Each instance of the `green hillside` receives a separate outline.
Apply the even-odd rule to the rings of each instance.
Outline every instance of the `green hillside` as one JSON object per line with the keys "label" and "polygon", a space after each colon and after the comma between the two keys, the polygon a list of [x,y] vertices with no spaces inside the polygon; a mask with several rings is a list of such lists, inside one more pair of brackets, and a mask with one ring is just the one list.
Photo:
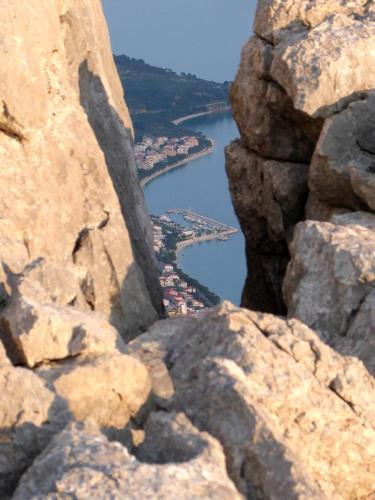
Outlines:
{"label": "green hillside", "polygon": [[145,63],[142,59],[138,60],[123,55],[114,57],[121,80],[125,89],[126,101],[132,116],[138,139],[145,134],[166,135],[170,137],[187,133],[186,126],[174,126],[171,121],[183,116],[215,109],[221,110],[228,105],[229,82],[219,83],[204,80],[190,74],[178,74],[169,69],[159,68]]}

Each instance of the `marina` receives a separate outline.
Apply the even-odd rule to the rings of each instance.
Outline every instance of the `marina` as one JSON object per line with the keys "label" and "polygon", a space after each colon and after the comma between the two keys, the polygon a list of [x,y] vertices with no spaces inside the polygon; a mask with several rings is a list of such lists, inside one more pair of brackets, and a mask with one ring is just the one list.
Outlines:
{"label": "marina", "polygon": [[191,210],[176,208],[174,209],[168,209],[166,213],[173,215],[179,215],[183,217],[185,221],[191,223],[194,230],[199,230],[204,231],[211,234],[215,238],[223,241],[227,241],[230,235],[238,232],[238,229],[236,228],[195,212]]}

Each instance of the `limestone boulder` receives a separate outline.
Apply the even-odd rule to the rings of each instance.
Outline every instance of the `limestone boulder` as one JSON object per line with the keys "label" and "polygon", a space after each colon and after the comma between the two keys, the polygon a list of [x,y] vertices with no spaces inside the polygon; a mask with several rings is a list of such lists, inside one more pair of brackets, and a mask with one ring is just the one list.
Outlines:
{"label": "limestone boulder", "polygon": [[331,206],[337,206],[356,210],[360,209],[375,211],[375,165],[374,161],[375,149],[375,136],[373,119],[375,108],[375,92],[370,92],[359,100],[350,104],[346,109],[327,120],[315,151],[311,166],[309,178],[309,185],[311,192],[323,202]]}
{"label": "limestone boulder", "polygon": [[297,25],[306,29],[317,26],[321,23],[329,16],[335,14],[342,14],[349,15],[353,14],[364,15],[371,8],[366,0],[348,0],[344,2],[340,0],[311,0],[308,2],[301,0],[263,0],[258,2],[254,27],[255,32],[262,38],[266,39],[271,43],[275,43],[282,34],[283,30],[290,30]]}
{"label": "limestone boulder", "polygon": [[354,212],[346,210],[339,213],[335,213],[330,217],[329,222],[336,225],[345,226],[360,226],[366,229],[375,230],[375,214],[371,212],[366,212],[360,211]]}
{"label": "limestone boulder", "polygon": [[291,356],[299,363],[305,366],[317,379],[321,383],[329,388],[350,405],[356,414],[365,420],[367,424],[375,428],[375,424],[372,417],[373,410],[375,403],[375,382],[368,370],[369,367],[348,353],[349,357],[345,358],[337,354],[336,350],[329,347],[319,339],[315,332],[299,321],[294,319],[286,320],[270,315],[251,312],[250,317],[254,324],[276,345]]}
{"label": "limestone boulder", "polygon": [[373,43],[375,36],[375,28],[374,15],[369,13],[361,17],[336,13],[323,19],[321,23],[309,30],[303,30],[286,37],[275,48],[271,71],[272,78],[278,82],[292,99],[294,108],[303,112],[312,117],[325,117],[339,110],[359,93],[373,89],[374,83],[372,75],[375,69],[375,55],[373,49]]}
{"label": "limestone boulder", "polygon": [[[103,313],[126,339],[134,338],[163,314],[163,308],[156,264],[152,251],[151,231],[142,193],[138,183],[133,149],[132,126],[123,98],[123,90],[115,69],[101,3],[96,0],[67,1],[31,0],[27,5],[27,17],[24,2],[16,1],[3,4],[0,26],[2,37],[0,59],[5,75],[0,84],[0,155],[2,167],[0,177],[0,216],[15,228],[15,239],[26,249],[28,262],[41,258],[67,269],[77,267],[84,278],[80,284],[86,307]],[[60,296],[64,301],[73,296],[71,287],[64,285],[64,293]],[[4,234],[0,223],[0,238]]]}
{"label": "limestone boulder", "polygon": [[43,365],[38,369],[38,373],[60,397],[66,401],[73,416],[79,421],[92,420],[102,428],[123,430],[131,418],[135,417],[143,405],[146,404],[151,390],[151,380],[147,369],[140,361],[129,356],[114,352],[86,358],[78,358],[48,365]]}
{"label": "limestone boulder", "polygon": [[8,349],[8,353],[14,363],[32,367],[44,362],[60,360],[79,355],[89,355],[126,349],[118,332],[109,324],[104,315],[98,313],[81,311],[70,307],[63,307],[53,304],[43,304],[21,296],[14,296],[6,308],[0,312],[0,335]]}
{"label": "limestone boulder", "polygon": [[35,458],[48,445],[54,434],[61,431],[72,417],[65,402],[46,387],[44,382],[37,375],[30,371],[22,368],[14,368],[9,364],[5,365],[0,361],[0,391],[1,395],[0,404],[0,498],[8,498],[22,474],[32,463]]}
{"label": "limestone boulder", "polygon": [[231,90],[231,101],[233,114],[246,147],[264,157],[279,160],[302,162],[309,161],[313,151],[313,142],[319,129],[308,116],[302,116],[294,109],[292,100],[276,82],[271,80],[270,74],[273,57],[273,47],[257,37],[252,37],[243,49],[239,69]]}
{"label": "limestone boulder", "polygon": [[[358,216],[353,216],[352,225],[347,224],[351,216],[343,215],[346,225],[308,221],[297,226],[291,248],[292,259],[289,265],[284,283],[284,295],[288,308],[288,316],[297,318],[318,332],[321,337],[332,345],[341,337],[346,335],[367,297],[373,290],[375,282],[375,231],[358,224]],[[340,219],[336,216],[335,221]]]}
{"label": "limestone boulder", "polygon": [[186,379],[186,385],[181,392],[181,400],[177,401],[177,408],[183,408],[188,417],[200,428],[207,431],[218,439],[226,450],[228,473],[238,488],[246,498],[279,498],[283,496],[290,498],[327,498],[311,476],[306,465],[302,466],[299,457],[295,455],[273,425],[272,419],[262,412],[257,403],[252,399],[251,390],[248,386],[245,374],[235,362],[220,357],[205,359],[196,367],[192,376]]}
{"label": "limestone boulder", "polygon": [[88,277],[85,268],[81,269],[72,263],[67,263],[63,266],[59,262],[55,262],[51,259],[38,258],[30,262],[17,274],[12,273],[9,278],[13,288],[13,294],[18,293],[18,294],[43,303],[49,303],[61,306],[74,306],[82,310],[91,310],[87,282]]}
{"label": "limestone boulder", "polygon": [[137,458],[142,462],[158,464],[175,463],[183,463],[195,458],[199,455],[207,455],[207,460],[206,465],[212,465],[209,456],[217,451],[218,460],[214,464],[216,465],[221,462],[223,470],[225,469],[225,459],[220,444],[207,433],[199,433],[183,413],[178,413],[154,412],[149,417],[144,426],[145,434],[145,438],[136,451]]}
{"label": "limestone boulder", "polygon": [[186,500],[206,498],[238,499],[242,498],[226,475],[224,455],[219,444],[212,438],[197,431],[190,425],[192,435],[196,442],[188,441],[189,435],[182,436],[181,440],[186,447],[191,443],[193,455],[182,463],[152,464],[140,462],[118,443],[110,442],[93,427],[74,425],[60,434],[34,463],[24,476],[14,495],[14,500],[29,498],[57,498],[73,496],[77,498],[104,498],[123,499],[156,498],[166,500],[173,498],[180,498]]}
{"label": "limestone boulder", "polygon": [[[371,495],[374,488],[375,431],[371,415],[375,394],[374,382],[359,360],[343,358],[326,346],[313,331],[298,321],[289,321],[238,309],[226,303],[188,330],[185,339],[168,358],[175,387],[174,408],[186,414],[199,429],[208,432],[219,440],[225,448],[229,475],[243,494],[257,498],[350,498]],[[347,470],[356,470],[356,476],[348,475]]]}
{"label": "limestone boulder", "polygon": [[177,319],[169,319],[156,322],[149,330],[132,341],[127,345],[128,353],[143,363],[147,368],[150,374],[152,382],[152,392],[153,398],[157,405],[164,407],[168,407],[168,403],[174,393],[174,388],[172,380],[166,365],[169,353],[173,345],[181,341],[181,337],[183,334],[187,325],[196,321],[194,318],[186,318],[182,317]]}

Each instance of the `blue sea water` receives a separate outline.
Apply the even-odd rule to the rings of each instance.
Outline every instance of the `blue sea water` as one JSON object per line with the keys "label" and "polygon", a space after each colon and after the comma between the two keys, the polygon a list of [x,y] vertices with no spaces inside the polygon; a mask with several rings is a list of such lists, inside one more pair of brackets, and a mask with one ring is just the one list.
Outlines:
{"label": "blue sea water", "polygon": [[[150,213],[157,215],[164,215],[167,209],[176,208],[192,209],[196,212],[238,228],[240,228],[232,206],[225,169],[224,148],[239,134],[236,125],[230,113],[196,118],[183,125],[200,131],[215,141],[215,147],[212,153],[166,173],[156,178],[144,187],[144,191],[147,205]],[[221,297],[239,305],[246,274],[245,247],[243,236],[241,232],[230,237],[229,241],[213,241],[201,243],[185,249],[179,256],[178,265],[188,274],[207,286]]]}

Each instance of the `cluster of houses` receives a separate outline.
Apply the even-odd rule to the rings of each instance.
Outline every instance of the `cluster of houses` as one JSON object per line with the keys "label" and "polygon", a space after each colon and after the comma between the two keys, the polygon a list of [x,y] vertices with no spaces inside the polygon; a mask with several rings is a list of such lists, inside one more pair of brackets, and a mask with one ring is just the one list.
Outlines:
{"label": "cluster of houses", "polygon": [[183,281],[176,272],[173,265],[160,263],[160,269],[161,273],[160,282],[163,290],[164,304],[169,315],[193,315],[206,309],[205,304],[196,298],[197,289],[189,286],[187,282]]}
{"label": "cluster of houses", "polygon": [[150,170],[157,164],[171,158],[178,156],[184,156],[189,154],[190,149],[199,145],[199,140],[194,136],[185,136],[178,138],[158,137],[154,138],[144,136],[141,142],[140,142],[135,145],[135,154],[137,166],[140,170]]}
{"label": "cluster of houses", "polygon": [[[203,312],[207,309],[206,305],[199,299],[199,292],[196,288],[191,286],[184,280],[180,277],[173,264],[162,263],[159,259],[160,278],[160,282],[163,292],[164,303],[166,310],[170,316],[179,315],[194,315]],[[171,231],[178,233],[181,239],[188,238],[193,232],[163,216],[151,216],[153,232],[154,249],[157,257],[160,257],[161,251],[165,248],[166,232]]]}

